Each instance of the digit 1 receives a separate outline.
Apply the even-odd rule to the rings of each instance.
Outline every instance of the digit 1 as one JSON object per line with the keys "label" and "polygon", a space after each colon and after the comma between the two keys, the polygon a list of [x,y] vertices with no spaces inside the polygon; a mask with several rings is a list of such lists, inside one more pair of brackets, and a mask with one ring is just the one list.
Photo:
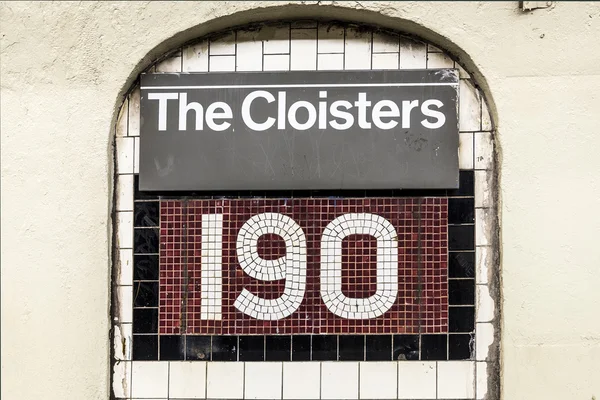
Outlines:
{"label": "digit 1", "polygon": [[202,216],[201,237],[201,297],[200,318],[203,320],[222,320],[222,238],[223,214],[207,214]]}

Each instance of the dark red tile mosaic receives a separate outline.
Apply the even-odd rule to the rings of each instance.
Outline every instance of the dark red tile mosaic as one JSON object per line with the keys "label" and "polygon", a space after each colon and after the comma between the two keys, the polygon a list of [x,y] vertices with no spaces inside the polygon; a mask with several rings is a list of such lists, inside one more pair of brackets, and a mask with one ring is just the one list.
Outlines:
{"label": "dark red tile mosaic", "polygon": [[[200,334],[223,335],[266,334],[349,334],[448,333],[448,234],[447,230],[448,208],[447,198],[319,198],[273,199],[187,200],[162,200],[160,206],[160,259],[159,334]],[[347,214],[375,215],[383,218],[393,225],[397,239],[397,270],[398,274],[397,297],[389,309],[375,318],[355,319],[343,318],[330,311],[323,300],[320,279],[321,243],[325,227],[336,218]],[[299,307],[287,317],[273,320],[257,319],[238,310],[233,304],[244,289],[263,299],[277,299],[285,292],[286,279],[267,281],[253,278],[241,268],[238,257],[238,235],[243,225],[252,217],[263,213],[278,213],[290,218],[302,228],[306,243],[305,291]],[[378,240],[369,234],[353,233],[341,240],[341,291],[345,297],[363,299],[374,295],[377,291]],[[286,255],[286,244],[280,235],[259,230],[270,230],[259,223],[256,256],[272,263]],[[204,286],[205,290],[216,288],[215,283],[221,282],[221,293],[202,293],[202,259],[212,267],[212,286]],[[214,228],[202,232],[203,215],[222,214],[222,232]],[[200,311],[208,295],[216,305],[209,313],[220,312],[220,319]],[[202,238],[208,241],[213,251],[203,250]],[[300,267],[296,264],[295,276],[299,276]]]}

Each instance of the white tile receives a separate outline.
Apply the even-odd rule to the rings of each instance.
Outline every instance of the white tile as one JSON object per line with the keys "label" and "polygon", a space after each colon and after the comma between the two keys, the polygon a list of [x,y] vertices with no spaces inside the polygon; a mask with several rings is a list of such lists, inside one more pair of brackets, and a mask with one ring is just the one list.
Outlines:
{"label": "white tile", "polygon": [[488,170],[492,169],[493,163],[493,138],[491,132],[476,132],[474,140],[475,162],[475,169],[484,169]]}
{"label": "white tile", "polygon": [[235,55],[229,56],[209,56],[209,70],[212,72],[228,72],[235,71]]}
{"label": "white tile", "polygon": [[181,63],[182,65],[182,60],[181,53],[178,52],[177,55],[168,58],[155,65],[156,72],[181,72],[182,68]]}
{"label": "white tile", "polygon": [[133,249],[120,249],[117,254],[118,256],[116,268],[118,272],[118,275],[116,281],[118,285],[133,285]]}
{"label": "white tile", "polygon": [[445,68],[454,68],[454,61],[448,56],[443,53],[428,53],[427,59],[428,57],[427,67],[428,69]]}
{"label": "white tile", "polygon": [[227,34],[218,38],[211,40],[209,44],[209,55],[235,55],[236,46],[235,32],[231,32]]}
{"label": "white tile", "polygon": [[431,53],[439,53],[443,51],[439,48],[430,44],[428,44],[427,47],[427,51]]}
{"label": "white tile", "polygon": [[460,132],[459,135],[459,169],[473,169],[474,161],[474,146],[473,133],[469,132]]}
{"label": "white tile", "polygon": [[389,69],[393,70],[398,69],[399,55],[398,53],[381,53],[379,54],[373,54],[372,59],[372,69]]}
{"label": "white tile", "polygon": [[116,243],[119,248],[133,248],[133,212],[117,212],[117,237],[118,243]]}
{"label": "white tile", "polygon": [[482,123],[481,130],[484,131],[491,131],[493,128],[491,117],[486,101],[482,99],[482,106],[481,125]]}
{"label": "white tile", "polygon": [[321,368],[321,399],[358,399],[358,380],[359,366],[358,362],[322,362]]}
{"label": "white tile", "polygon": [[259,33],[258,31],[239,31],[237,38],[236,65],[236,71],[262,71],[262,41],[257,38]]}
{"label": "white tile", "polygon": [[112,386],[114,394],[116,398],[129,398],[131,395],[131,362],[127,361],[117,361],[114,365],[113,369]]}
{"label": "white tile", "polygon": [[294,399],[298,400],[305,399],[320,399],[320,383],[321,365],[317,362],[283,362],[283,399]]}
{"label": "white tile", "polygon": [[134,183],[134,174],[128,174],[126,175],[117,175],[116,190],[116,211],[133,211],[133,203],[134,191],[133,187]]}
{"label": "white tile", "polygon": [[290,51],[291,55],[291,70],[316,70],[317,50],[316,29],[291,29],[291,47]]}
{"label": "white tile", "polygon": [[487,377],[487,362],[476,362],[476,399],[481,400],[486,399],[488,382]]}
{"label": "white tile", "polygon": [[399,36],[385,33],[373,33],[373,53],[399,53]]}
{"label": "white tile", "polygon": [[301,29],[316,28],[317,26],[317,22],[313,20],[299,20],[291,22],[291,26],[292,28]]}
{"label": "white tile", "polygon": [[476,284],[488,284],[488,275],[490,270],[490,266],[492,261],[492,251],[491,247],[487,246],[476,246]]}
{"label": "white tile", "polygon": [[140,89],[138,85],[129,95],[128,118],[128,136],[140,136]]}
{"label": "white tile", "polygon": [[240,362],[211,362],[207,364],[207,398],[214,399],[239,399],[243,397],[244,379],[244,363]]}
{"label": "white tile", "polygon": [[197,361],[191,362],[170,362],[169,379],[169,399],[202,399],[206,398],[206,362],[201,362]]}
{"label": "white tile", "polygon": [[492,211],[491,209],[486,209],[480,208],[475,210],[475,242],[476,246],[486,246],[491,245],[492,231],[492,223],[491,219]]}
{"label": "white tile", "polygon": [[117,163],[116,168],[118,174],[129,174],[133,173],[134,159],[134,138],[128,137],[118,137],[115,139],[116,143],[115,154]]}
{"label": "white tile", "polygon": [[290,67],[290,55],[281,54],[279,55],[265,55],[264,60],[263,71],[289,71]]}
{"label": "white tile", "polygon": [[272,27],[266,27],[261,30],[261,37],[263,41],[263,48],[264,54],[289,54],[290,48],[290,33],[288,25],[285,28],[281,27]]}
{"label": "white tile", "polygon": [[344,28],[336,25],[326,24],[320,24],[318,31],[318,53],[344,53]]}
{"label": "white tile", "polygon": [[398,363],[398,399],[436,399],[436,362],[405,361]]}
{"label": "white tile", "polygon": [[459,78],[462,79],[470,79],[471,77],[471,76],[464,68],[464,67],[457,62],[455,64],[455,69],[456,67],[459,71]]}
{"label": "white tile", "polygon": [[360,399],[397,399],[397,362],[360,362]]}
{"label": "white tile", "polygon": [[127,95],[124,100],[121,106],[117,120],[115,128],[115,135],[118,137],[123,136],[127,136],[128,128],[128,104],[129,100]]}
{"label": "white tile", "polygon": [[414,41],[407,38],[400,38],[400,69],[422,69],[426,68],[427,62],[427,58],[426,45],[423,43]]}
{"label": "white tile", "polygon": [[131,322],[126,324],[122,324],[114,325],[113,329],[114,335],[113,350],[114,348],[114,358],[117,360],[131,360],[132,358],[131,350],[132,342],[132,326]]}
{"label": "white tile", "polygon": [[493,177],[491,171],[485,170],[475,170],[474,174],[475,196],[475,208],[489,208],[493,207],[494,203],[494,194],[492,190],[492,183],[490,182]]}
{"label": "white tile", "polygon": [[208,64],[209,60],[208,49],[208,42],[209,41],[205,40],[198,43],[188,46],[183,49],[183,72],[208,72]]}
{"label": "white tile", "polygon": [[475,363],[471,361],[443,361],[438,363],[438,399],[474,398],[474,377]]}
{"label": "white tile", "polygon": [[460,131],[480,131],[480,112],[481,108],[480,101],[480,97],[478,92],[473,85],[470,80],[465,79],[461,79],[459,85],[459,125]]}
{"label": "white tile", "polygon": [[151,362],[137,361],[132,364],[132,397],[136,398],[164,398],[168,397],[168,362],[151,361]]}
{"label": "white tile", "polygon": [[371,49],[372,41],[371,32],[364,32],[349,28],[346,29],[345,46],[345,50],[344,54],[345,58],[345,69],[350,70],[371,69]]}
{"label": "white tile", "polygon": [[133,158],[134,164],[133,168],[134,174],[135,174],[139,173],[140,157],[140,138],[135,136],[134,141],[134,160]]}
{"label": "white tile", "polygon": [[282,362],[245,362],[245,378],[244,399],[282,399]]}
{"label": "white tile", "polygon": [[344,54],[319,54],[318,57],[318,65],[317,63],[318,70],[344,70]]}
{"label": "white tile", "polygon": [[117,290],[118,305],[117,314],[115,317],[116,321],[120,323],[132,323],[132,317],[133,313],[132,309],[133,297],[133,291],[132,286],[118,286],[116,290]]}
{"label": "white tile", "polygon": [[489,289],[487,285],[476,285],[476,322],[490,322],[494,319],[494,315],[495,307],[494,302],[489,292]]}
{"label": "white tile", "polygon": [[475,355],[477,361],[489,361],[489,346],[493,345],[494,337],[494,328],[492,323],[477,323],[476,326]]}

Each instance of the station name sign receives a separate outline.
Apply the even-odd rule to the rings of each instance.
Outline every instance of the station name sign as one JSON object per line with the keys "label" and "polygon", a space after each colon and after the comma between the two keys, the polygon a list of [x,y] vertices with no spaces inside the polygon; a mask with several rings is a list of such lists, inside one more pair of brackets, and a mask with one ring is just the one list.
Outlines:
{"label": "station name sign", "polygon": [[141,80],[140,190],[194,190],[356,189],[458,188],[458,73],[453,69],[434,70],[384,71],[303,71],[267,73],[177,73],[143,74]]}

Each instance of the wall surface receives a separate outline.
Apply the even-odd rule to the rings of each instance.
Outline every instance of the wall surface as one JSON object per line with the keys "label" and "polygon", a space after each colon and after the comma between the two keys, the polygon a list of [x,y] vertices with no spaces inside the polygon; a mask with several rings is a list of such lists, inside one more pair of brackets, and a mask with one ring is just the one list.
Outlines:
{"label": "wall surface", "polygon": [[502,303],[502,393],[504,399],[591,399],[600,397],[600,323],[598,315],[600,275],[600,250],[596,242],[600,229],[600,215],[593,209],[600,194],[600,134],[600,97],[595,89],[600,87],[600,4],[559,2],[554,7],[522,13],[516,1],[484,3],[349,2],[339,3],[230,2],[34,3],[3,2],[0,7],[1,46],[2,216],[2,397],[8,399],[106,399],[109,395],[109,311],[112,162],[111,131],[122,95],[140,71],[162,52],[210,31],[258,20],[322,16],[373,23],[421,35],[456,54],[485,89],[497,118],[499,158]]}

